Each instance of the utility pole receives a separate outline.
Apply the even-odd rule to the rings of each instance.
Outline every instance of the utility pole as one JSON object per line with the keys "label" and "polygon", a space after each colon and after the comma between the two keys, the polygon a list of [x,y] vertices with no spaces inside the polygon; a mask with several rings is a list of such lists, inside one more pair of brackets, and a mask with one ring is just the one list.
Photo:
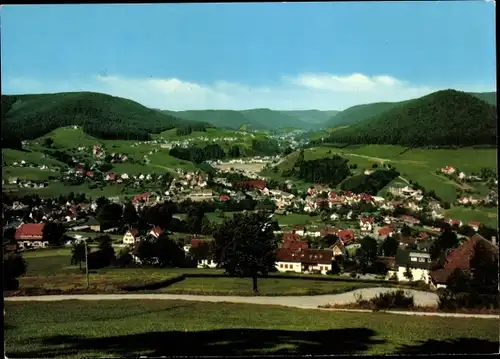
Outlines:
{"label": "utility pole", "polygon": [[85,254],[86,262],[85,260],[86,266],[86,272],[87,288],[87,292],[89,289],[89,278],[88,261],[88,257],[87,242],[88,241],[84,240],[85,246]]}

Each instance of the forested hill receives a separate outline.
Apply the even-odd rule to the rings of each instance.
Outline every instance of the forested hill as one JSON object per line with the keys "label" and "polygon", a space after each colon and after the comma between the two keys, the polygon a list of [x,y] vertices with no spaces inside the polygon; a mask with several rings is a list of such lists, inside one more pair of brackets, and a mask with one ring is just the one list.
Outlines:
{"label": "forested hill", "polygon": [[221,128],[238,129],[244,125],[248,125],[248,128],[252,130],[266,129],[267,127],[261,123],[248,118],[238,111],[234,110],[190,110],[173,112],[175,111],[162,110],[161,112],[175,116],[186,120],[206,122]]}
{"label": "forested hill", "polygon": [[133,101],[100,93],[84,92],[47,94],[33,95],[1,95],[2,110],[1,114],[2,138],[34,139],[61,127],[72,125],[82,126],[84,132],[96,137],[106,139],[130,139],[145,140],[149,139],[151,133],[157,133],[169,129],[189,125],[202,128],[207,126],[202,123],[191,123],[179,118],[153,110]]}
{"label": "forested hill", "polygon": [[263,125],[272,130],[287,127],[304,128],[308,125],[305,122],[300,120],[295,117],[286,114],[282,112],[269,109],[262,108],[260,109],[252,109],[240,111],[246,118],[253,122],[257,122]]}
{"label": "forested hill", "polygon": [[496,106],[491,105],[470,94],[453,90],[444,90],[398,105],[387,111],[359,123],[334,132],[329,137],[328,142],[356,144],[391,144],[411,147],[432,146],[466,146],[484,144],[495,145],[497,136],[497,119]]}
{"label": "forested hill", "polygon": [[337,114],[340,111],[332,110],[328,111],[312,110],[297,110],[293,111],[279,111],[289,116],[292,116],[305,123],[306,128],[314,128],[319,126],[317,125],[324,125],[325,122]]}
{"label": "forested hill", "polygon": [[399,102],[383,102],[379,103],[376,103],[357,105],[349,108],[336,114],[329,119],[326,123],[325,127],[333,127],[351,125],[358,123],[389,110],[399,104]]}
{"label": "forested hill", "polygon": [[284,127],[289,128],[306,129],[317,128],[319,124],[323,124],[329,118],[334,115],[338,111],[323,111],[315,110],[293,111],[280,111],[262,108],[264,109],[252,109],[239,111],[235,110],[193,110],[181,111],[159,110],[163,113],[189,120],[207,122],[217,127],[235,129],[240,129],[242,125],[247,125],[249,130],[276,130]]}
{"label": "forested hill", "polygon": [[497,96],[496,92],[485,92],[481,93],[468,93],[488,103],[489,104],[497,106]]}
{"label": "forested hill", "polygon": [[[374,117],[397,106],[407,103],[413,99],[399,102],[385,102],[364,104],[353,106],[329,117],[329,118],[323,125],[326,127],[335,127],[339,126],[352,125]],[[496,106],[497,102],[496,96],[496,92],[486,92],[482,93],[468,93],[492,105]]]}

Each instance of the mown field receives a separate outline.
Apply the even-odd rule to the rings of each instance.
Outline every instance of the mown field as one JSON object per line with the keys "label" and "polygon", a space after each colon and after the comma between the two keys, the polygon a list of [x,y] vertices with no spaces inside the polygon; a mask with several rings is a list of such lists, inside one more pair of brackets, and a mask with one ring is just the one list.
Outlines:
{"label": "mown field", "polygon": [[339,354],[393,354],[498,353],[499,331],[497,320],[406,316],[382,313],[353,313],[284,308],[285,307],[241,304],[146,300],[102,300],[96,301],[23,302],[5,302],[5,344],[6,356],[10,358],[82,358],[97,357],[197,355],[210,356],[232,355]]}

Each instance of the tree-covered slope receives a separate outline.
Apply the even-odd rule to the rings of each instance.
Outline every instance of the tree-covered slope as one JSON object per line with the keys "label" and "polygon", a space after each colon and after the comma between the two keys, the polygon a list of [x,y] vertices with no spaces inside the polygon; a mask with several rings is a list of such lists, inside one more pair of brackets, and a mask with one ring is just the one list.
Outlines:
{"label": "tree-covered slope", "polygon": [[305,125],[303,121],[300,120],[293,116],[291,116],[282,112],[269,109],[252,109],[240,111],[244,116],[250,120],[261,124],[268,129],[273,130],[286,127],[304,128]]}
{"label": "tree-covered slope", "polygon": [[[2,110],[1,114],[2,134],[4,138],[9,136],[21,139],[33,139],[46,134],[60,127],[75,125],[81,126],[86,133],[99,138],[112,139],[149,139],[151,133],[157,133],[175,127],[182,127],[188,124],[186,121],[148,108],[133,101],[98,93],[86,92],[74,92],[72,93],[65,93],[30,95],[2,95]],[[189,123],[193,126],[203,127],[205,124],[195,123]]]}
{"label": "tree-covered slope", "polygon": [[427,146],[465,146],[483,144],[496,144],[497,130],[497,123],[496,106],[490,105],[476,97],[466,93],[453,90],[444,90],[413,100],[402,103],[378,115],[356,124],[334,132],[329,136],[329,141],[356,144],[390,144],[414,147]]}
{"label": "tree-covered slope", "polygon": [[327,127],[346,126],[355,124],[382,113],[394,107],[401,103],[397,102],[382,102],[380,103],[376,103],[357,105],[349,108],[336,114],[335,116],[330,117],[326,124]]}
{"label": "tree-covered slope", "polygon": [[488,104],[497,106],[497,96],[496,92],[485,92],[481,93],[469,93],[472,95],[488,103]]}
{"label": "tree-covered slope", "polygon": [[258,122],[248,118],[238,111],[232,110],[190,110],[186,111],[162,111],[162,112],[188,120],[204,122],[208,123],[217,127],[234,129],[238,129],[244,125],[248,125],[248,128],[252,130],[257,129],[266,129],[267,127]]}
{"label": "tree-covered slope", "polygon": [[[411,101],[411,99],[406,101],[396,102],[385,102],[365,104],[357,105],[346,109],[337,113],[333,116],[330,116],[324,125],[327,127],[347,126],[355,124],[376,116],[395,107]],[[486,92],[482,93],[468,93],[492,105],[496,105],[496,92]]]}
{"label": "tree-covered slope", "polygon": [[331,118],[333,118],[340,111],[330,110],[332,111],[309,110],[299,110],[295,111],[279,111],[286,115],[291,116],[305,123],[303,128],[313,128],[323,124]]}

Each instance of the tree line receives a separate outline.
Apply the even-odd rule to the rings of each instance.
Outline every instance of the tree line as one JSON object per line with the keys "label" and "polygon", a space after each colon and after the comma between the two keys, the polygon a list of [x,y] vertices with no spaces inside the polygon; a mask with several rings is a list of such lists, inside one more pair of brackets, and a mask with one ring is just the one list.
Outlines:
{"label": "tree line", "polygon": [[398,177],[400,173],[394,169],[390,169],[388,170],[378,170],[368,175],[363,174],[351,177],[342,182],[340,186],[342,190],[347,191],[351,191],[355,193],[364,193],[372,195],[376,195],[377,193],[394,179]]}
{"label": "tree line", "polygon": [[292,176],[303,181],[320,184],[327,184],[335,187],[351,174],[348,164],[348,160],[334,154],[331,158],[324,158],[306,161],[304,158],[303,150],[301,150],[293,168],[290,170],[283,173],[284,177]]}

